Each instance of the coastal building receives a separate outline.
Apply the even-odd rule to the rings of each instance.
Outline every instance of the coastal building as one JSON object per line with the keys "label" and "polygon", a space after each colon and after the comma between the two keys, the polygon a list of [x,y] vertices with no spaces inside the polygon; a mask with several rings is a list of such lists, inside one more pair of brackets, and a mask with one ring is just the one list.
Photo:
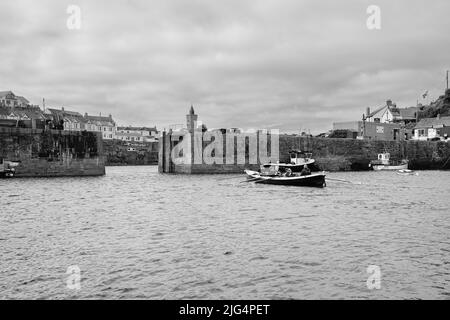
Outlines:
{"label": "coastal building", "polygon": [[399,140],[409,140],[412,136],[412,130],[407,129],[403,128],[400,124],[394,123],[380,123],[376,122],[356,121],[351,121],[349,122],[341,122],[333,124],[333,131],[344,130],[352,133],[349,138],[392,141]]}
{"label": "coastal building", "polygon": [[13,127],[30,128],[34,129],[39,128],[44,128],[46,123],[47,117],[38,106],[28,105],[26,106],[14,107],[10,107],[0,106],[0,126]]}
{"label": "coastal building", "polygon": [[353,121],[333,123],[333,131],[345,132],[345,136],[349,138],[377,140],[393,141],[398,140],[408,140],[412,138],[412,130],[417,120],[419,109],[418,107],[400,108],[391,100],[387,100],[385,105],[372,111],[368,107],[361,121]]}
{"label": "coastal building", "polygon": [[366,122],[385,123],[401,123],[405,125],[412,122],[416,123],[417,115],[419,109],[418,107],[398,108],[396,104],[391,101],[393,100],[387,100],[386,105],[379,108],[371,112],[370,108],[367,108],[366,113],[363,118]]}
{"label": "coastal building", "polygon": [[29,105],[29,101],[25,98],[22,96],[17,96],[11,91],[0,91],[0,106],[15,108],[16,107],[25,107]]}
{"label": "coastal building", "polygon": [[126,127],[118,127],[116,133],[115,139],[123,141],[134,142],[144,143],[145,142],[153,142],[157,141],[157,136],[158,132],[156,127],[135,127],[130,126]]}
{"label": "coastal building", "polygon": [[63,130],[68,131],[81,131],[85,130],[85,121],[83,117],[80,113],[73,111],[67,110],[63,107],[60,109],[56,109],[50,108],[46,109],[46,113],[53,122],[55,126],[55,129]]}
{"label": "coastal building", "polygon": [[419,121],[414,129],[414,134],[413,139],[419,141],[424,141],[438,139],[447,139],[448,136],[450,136],[450,116],[442,117],[439,116],[435,118],[424,118]]}
{"label": "coastal building", "polygon": [[111,140],[116,138],[116,134],[117,128],[115,121],[113,119],[111,113],[108,117],[102,116],[91,116],[86,113],[85,112],[84,119],[85,126],[84,130],[92,132],[101,132],[104,140]]}

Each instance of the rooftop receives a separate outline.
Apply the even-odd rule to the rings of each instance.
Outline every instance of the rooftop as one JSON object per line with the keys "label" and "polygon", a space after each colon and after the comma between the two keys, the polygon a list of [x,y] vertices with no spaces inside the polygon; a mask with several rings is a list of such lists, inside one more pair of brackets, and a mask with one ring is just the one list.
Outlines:
{"label": "rooftop", "polygon": [[446,117],[426,118],[421,119],[416,126],[416,128],[428,128],[435,127],[450,126],[450,116]]}

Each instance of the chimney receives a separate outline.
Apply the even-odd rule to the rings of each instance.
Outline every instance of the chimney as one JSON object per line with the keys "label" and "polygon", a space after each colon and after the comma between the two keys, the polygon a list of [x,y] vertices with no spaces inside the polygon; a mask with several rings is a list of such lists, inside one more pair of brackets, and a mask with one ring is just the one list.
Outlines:
{"label": "chimney", "polygon": [[85,113],[84,117],[87,118],[88,117],[88,113]]}
{"label": "chimney", "polygon": [[109,119],[113,120],[112,119],[112,115],[110,114],[109,114]]}
{"label": "chimney", "polygon": [[390,99],[386,101],[387,106],[390,106],[388,107],[392,106],[392,99],[391,101]]}
{"label": "chimney", "polygon": [[64,107],[61,107],[61,110],[64,111],[65,111]]}
{"label": "chimney", "polygon": [[366,112],[366,118],[369,117],[370,113],[370,107],[367,107]]}

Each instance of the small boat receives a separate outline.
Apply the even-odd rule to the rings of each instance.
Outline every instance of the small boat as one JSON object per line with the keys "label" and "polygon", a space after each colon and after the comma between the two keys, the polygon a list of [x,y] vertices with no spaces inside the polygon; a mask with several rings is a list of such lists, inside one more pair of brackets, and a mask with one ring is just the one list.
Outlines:
{"label": "small boat", "polygon": [[316,164],[314,159],[312,157],[312,153],[308,152],[304,152],[300,150],[290,149],[289,154],[290,159],[289,163],[285,163],[269,164],[278,166],[281,172],[283,172],[289,169],[293,172],[301,172],[306,164],[312,172],[316,172],[321,171]]}
{"label": "small boat", "polygon": [[260,172],[249,170],[245,170],[247,177],[248,181],[252,181],[256,183],[264,184],[281,185],[294,186],[317,187],[322,188],[326,186],[325,177],[325,173],[314,173],[307,175],[303,175],[293,173],[290,175],[285,175],[281,174],[275,175],[267,175]]}
{"label": "small boat", "polygon": [[414,172],[413,170],[405,169],[402,169],[398,170],[397,174],[402,175],[417,175],[418,177],[418,173]]}
{"label": "small boat", "polygon": [[14,177],[15,173],[15,166],[16,168],[19,164],[18,162],[6,161],[5,162],[2,158],[2,162],[0,165],[0,178],[9,178]]}
{"label": "small boat", "polygon": [[370,162],[369,167],[373,167],[373,170],[378,171],[386,170],[390,171],[407,170],[408,168],[408,160],[402,159],[404,160],[399,161],[391,160],[390,157],[390,153],[385,152],[385,153],[378,154],[378,159]]}

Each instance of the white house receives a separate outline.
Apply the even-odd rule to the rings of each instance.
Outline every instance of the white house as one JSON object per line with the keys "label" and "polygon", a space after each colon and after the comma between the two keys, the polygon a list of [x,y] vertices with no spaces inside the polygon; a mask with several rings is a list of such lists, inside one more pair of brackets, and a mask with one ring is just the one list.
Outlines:
{"label": "white house", "polygon": [[158,132],[156,127],[151,128],[143,127],[133,127],[129,126],[127,127],[118,127],[116,133],[116,139],[118,140],[130,142],[138,142],[140,143],[157,141],[157,136]]}
{"label": "white house", "polygon": [[404,123],[415,122],[418,109],[417,107],[401,108],[397,108],[396,104],[391,101],[392,100],[387,100],[386,105],[371,112],[369,107],[363,119],[368,122],[385,123],[398,123],[402,122]]}
{"label": "white house", "polygon": [[439,116],[435,118],[424,118],[419,121],[414,129],[414,134],[412,139],[420,141],[425,141],[433,139],[444,139],[450,135],[450,117],[441,117]]}
{"label": "white house", "polygon": [[107,117],[101,116],[90,116],[86,112],[84,117],[85,123],[85,127],[83,128],[87,131],[96,132],[101,132],[104,140],[111,140],[116,138],[116,131],[117,129],[116,124],[111,115]]}

